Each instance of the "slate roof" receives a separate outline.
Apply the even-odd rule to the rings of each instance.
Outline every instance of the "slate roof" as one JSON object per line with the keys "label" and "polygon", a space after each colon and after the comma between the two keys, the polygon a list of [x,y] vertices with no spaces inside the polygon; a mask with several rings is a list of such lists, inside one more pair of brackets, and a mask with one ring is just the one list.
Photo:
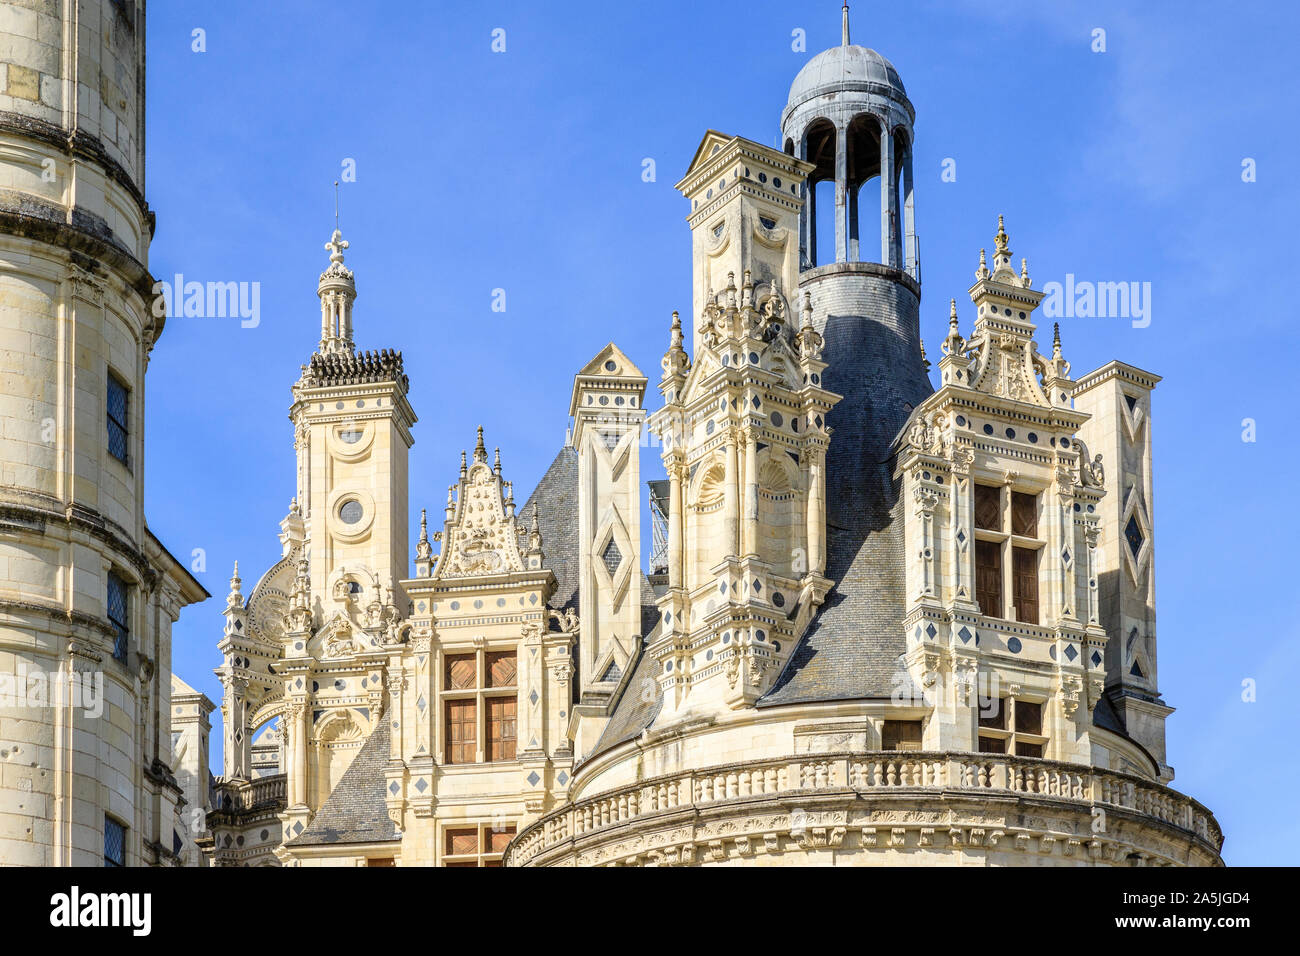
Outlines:
{"label": "slate roof", "polygon": [[390,751],[390,723],[385,718],[366,741],[339,782],[313,819],[310,826],[286,845],[292,847],[303,846],[397,841],[401,838],[387,814],[384,788],[386,767]]}
{"label": "slate roof", "polygon": [[566,444],[559,452],[518,514],[522,528],[528,526],[534,505],[538,506],[538,513],[545,567],[551,569],[556,577],[556,587],[549,604],[552,609],[561,610],[578,607],[579,560],[578,535],[578,457],[575,448]]}
{"label": "slate roof", "polygon": [[902,621],[906,603],[903,505],[893,476],[892,445],[916,406],[933,392],[912,339],[883,324],[862,316],[830,314],[824,327],[825,353],[830,363],[824,374],[825,387],[844,396],[826,418],[833,433],[826,459],[827,539],[826,576],[835,583],[773,687],[757,705],[890,696],[901,673],[897,660],[906,650]]}

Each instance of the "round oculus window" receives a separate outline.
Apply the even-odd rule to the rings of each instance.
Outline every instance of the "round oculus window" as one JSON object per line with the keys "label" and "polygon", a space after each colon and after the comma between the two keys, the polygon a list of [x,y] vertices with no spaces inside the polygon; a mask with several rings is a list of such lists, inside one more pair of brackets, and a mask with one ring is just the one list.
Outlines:
{"label": "round oculus window", "polygon": [[342,522],[349,525],[353,525],[359,522],[363,515],[363,508],[360,502],[354,499],[350,499],[341,505],[338,512],[339,517]]}

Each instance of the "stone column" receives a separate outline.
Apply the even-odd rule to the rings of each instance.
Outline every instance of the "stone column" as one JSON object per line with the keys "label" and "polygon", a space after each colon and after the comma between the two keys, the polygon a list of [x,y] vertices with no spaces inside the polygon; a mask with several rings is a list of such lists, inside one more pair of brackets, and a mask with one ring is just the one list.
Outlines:
{"label": "stone column", "polygon": [[847,182],[847,128],[836,127],[836,213],[835,217],[836,227],[836,261],[842,262],[847,260],[848,223]]}
{"label": "stone column", "polygon": [[724,515],[725,547],[724,556],[738,554],[739,497],[738,454],[737,444],[738,440],[737,428],[728,428],[725,447]]}
{"label": "stone column", "polygon": [[684,513],[683,480],[687,467],[683,461],[673,461],[668,468],[670,479],[668,544],[668,561],[669,583],[670,588],[686,587],[685,573],[682,564],[684,528]]}
{"label": "stone column", "polygon": [[810,447],[807,452],[809,461],[808,478],[807,513],[808,573],[819,574],[823,571],[825,559],[824,552],[825,507],[824,494],[824,479],[821,448]]}
{"label": "stone column", "polygon": [[886,119],[882,119],[880,158],[881,172],[881,263],[893,267],[898,267],[895,242],[896,226],[894,218],[896,186],[894,180],[894,158],[893,139]]}
{"label": "stone column", "polygon": [[903,176],[903,208],[905,253],[904,262],[907,273],[919,281],[919,252],[917,248],[915,228],[915,211],[912,163],[912,149],[909,143],[904,157]]}
{"label": "stone column", "polygon": [[747,428],[742,437],[745,449],[744,465],[745,499],[742,554],[748,556],[758,556],[758,518],[759,512],[758,499],[757,448],[756,434]]}
{"label": "stone column", "polygon": [[296,806],[306,806],[309,802],[307,798],[307,737],[309,730],[309,715],[308,708],[305,703],[295,703],[292,710],[293,720],[293,759],[291,772],[295,793],[295,799],[291,805]]}

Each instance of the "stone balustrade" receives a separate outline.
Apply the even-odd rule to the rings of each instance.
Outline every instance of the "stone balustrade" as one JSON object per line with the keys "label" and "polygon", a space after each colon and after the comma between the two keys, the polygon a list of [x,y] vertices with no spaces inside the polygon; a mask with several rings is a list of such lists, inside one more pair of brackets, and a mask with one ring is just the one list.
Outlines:
{"label": "stone balustrade", "polygon": [[215,811],[227,814],[243,813],[265,810],[278,810],[286,807],[287,795],[286,775],[282,773],[255,778],[250,780],[219,778],[216,782],[216,800],[214,806]]}
{"label": "stone balustrade", "polygon": [[679,816],[681,811],[711,811],[732,803],[742,806],[778,798],[797,809],[802,799],[828,797],[860,798],[889,797],[932,801],[976,797],[1024,798],[1059,804],[1088,818],[1096,815],[1094,808],[1122,813],[1172,827],[1203,845],[1206,855],[1215,859],[1222,844],[1222,834],[1212,814],[1197,801],[1155,782],[1129,774],[1043,759],[995,754],[955,752],[862,752],[811,754],[715,767],[653,778],[565,806],[538,819],[515,838],[506,851],[505,866],[544,865],[578,847],[656,825],[657,818]]}

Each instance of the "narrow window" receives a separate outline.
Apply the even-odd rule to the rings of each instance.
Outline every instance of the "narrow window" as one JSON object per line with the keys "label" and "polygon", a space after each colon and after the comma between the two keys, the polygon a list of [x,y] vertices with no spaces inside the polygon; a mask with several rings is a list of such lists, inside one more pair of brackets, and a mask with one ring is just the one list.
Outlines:
{"label": "narrow window", "polygon": [[477,757],[476,719],[475,700],[450,700],[446,702],[446,759],[449,764],[473,763]]}
{"label": "narrow window", "polygon": [[110,371],[108,377],[106,406],[107,412],[108,447],[110,454],[124,464],[128,464],[128,400],[129,392],[125,384]]}
{"label": "narrow window", "polygon": [[487,749],[486,760],[491,761],[505,761],[514,760],[516,755],[516,715],[517,699],[513,697],[486,698],[487,722]]}
{"label": "narrow window", "polygon": [[887,720],[883,722],[882,733],[882,749],[888,751],[922,750],[922,722],[918,720]]}
{"label": "narrow window", "polygon": [[125,836],[126,828],[121,824],[106,815],[104,821],[104,867],[125,867]]}
{"label": "narrow window", "polygon": [[1001,516],[1000,495],[1000,488],[976,484],[974,488],[974,509],[975,527],[979,529],[999,532],[1003,531]]}
{"label": "narrow window", "polygon": [[114,572],[110,571],[107,578],[107,615],[115,630],[113,657],[120,662],[126,663],[129,646],[129,589],[125,581]]}
{"label": "narrow window", "polygon": [[1013,559],[1013,600],[1016,610],[1016,619],[1022,623],[1039,624],[1038,591],[1038,552],[1034,549],[1015,547],[1012,549]]}
{"label": "narrow window", "polygon": [[1011,516],[1012,520],[1012,534],[1025,537],[1037,537],[1037,529],[1038,495],[1019,492],[1013,492],[1011,496],[1012,506]]}
{"label": "narrow window", "polygon": [[1003,616],[1002,601],[1002,545],[998,542],[976,540],[975,545],[976,569],[976,600],[980,608],[981,613],[987,616],[999,618]]}
{"label": "narrow window", "polygon": [[1021,756],[1042,757],[1045,741],[1041,739],[1042,733],[1042,703],[1016,700],[1015,707],[1016,754]]}

